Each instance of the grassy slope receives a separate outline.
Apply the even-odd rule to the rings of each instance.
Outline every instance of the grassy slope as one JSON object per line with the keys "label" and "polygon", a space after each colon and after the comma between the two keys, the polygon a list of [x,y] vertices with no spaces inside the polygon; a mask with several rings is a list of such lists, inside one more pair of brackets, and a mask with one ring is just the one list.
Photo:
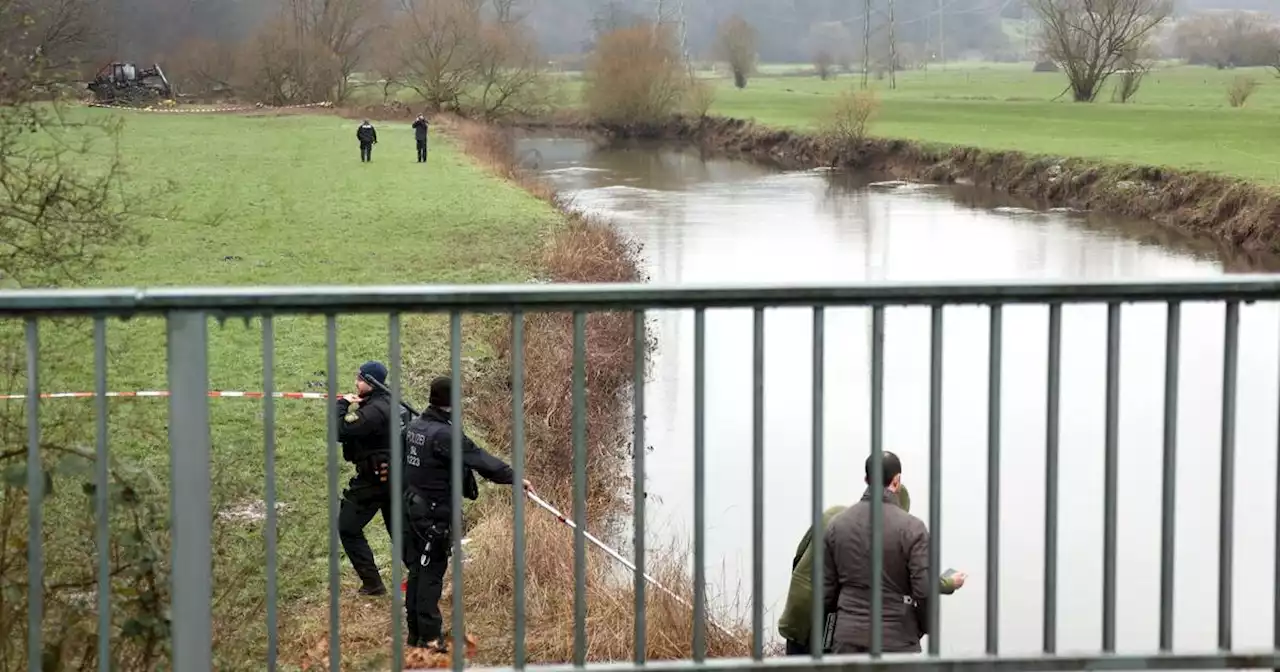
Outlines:
{"label": "grassy slope", "polygon": [[[445,141],[433,141],[430,165],[418,166],[408,125],[382,125],[372,164],[359,163],[352,122],[328,115],[248,118],[129,113],[123,149],[136,192],[172,181],[164,205],[180,205],[181,221],[152,221],[146,224],[152,237],[147,247],[124,256],[94,283],[102,286],[331,284],[521,282],[532,274],[530,253],[560,218],[548,205],[483,172]],[[279,499],[291,507],[281,516],[280,569],[282,606],[288,611],[327,600],[327,496],[324,401],[277,401]],[[215,541],[215,594],[240,603],[238,616],[219,619],[220,654],[262,660],[265,644],[264,612],[251,601],[262,597],[264,547],[260,525],[226,524]],[[263,437],[261,401],[226,399],[212,401],[215,492],[219,502],[234,503],[263,496]],[[164,329],[157,318],[110,323],[110,389],[166,389]],[[276,388],[287,391],[322,391],[325,378],[324,319],[283,317],[276,320]],[[260,327],[233,320],[210,329],[210,384],[213,389],[262,390]],[[161,479],[168,478],[163,399],[112,400],[112,450],[152,463]],[[427,378],[448,371],[447,317],[405,316],[403,345],[409,398],[421,405]],[[388,359],[386,317],[339,317],[339,378],[342,391],[350,391],[355,368],[368,358]],[[92,390],[88,357],[65,354],[71,365],[44,365],[42,389]],[[41,331],[46,353],[58,348],[73,327],[63,325]],[[384,565],[388,555],[387,539],[374,522],[368,535]],[[61,413],[92,413],[89,400],[54,401]],[[62,516],[80,511],[52,503],[48,526],[55,531]],[[351,587],[355,580],[344,558],[343,579]],[[91,425],[75,433],[91,446]],[[344,463],[343,485],[351,471]]]}
{"label": "grassy slope", "polygon": [[[872,81],[884,104],[872,128],[874,135],[992,149],[1013,150],[1220,172],[1262,182],[1280,183],[1280,79],[1263,69],[1227,71],[1188,67],[1163,68],[1150,73],[1132,104],[1101,102],[1089,105],[1071,103],[1068,98],[1052,102],[1067,84],[1062,74],[1031,74],[1029,65],[1006,66],[953,64],[945,71],[899,73],[897,90],[888,90],[888,81]],[[814,77],[759,77],[741,92],[722,80],[713,114],[754,119],[767,125],[803,129],[815,127],[836,93],[860,82],[860,75],[846,75],[825,83]],[[1254,76],[1261,84],[1245,108],[1230,108],[1226,101],[1226,86],[1238,75]],[[1109,100],[1110,86],[1102,94]]]}

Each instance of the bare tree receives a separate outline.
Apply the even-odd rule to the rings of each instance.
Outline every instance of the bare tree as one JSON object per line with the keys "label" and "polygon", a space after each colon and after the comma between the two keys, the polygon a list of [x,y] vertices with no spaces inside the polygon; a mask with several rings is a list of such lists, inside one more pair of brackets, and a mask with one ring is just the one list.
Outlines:
{"label": "bare tree", "polygon": [[165,68],[174,85],[183,93],[204,96],[219,94],[235,94],[236,80],[241,71],[242,50],[232,43],[197,37],[187,40],[180,45],[174,54],[165,60]]}
{"label": "bare tree", "polygon": [[1073,98],[1079,102],[1093,102],[1106,81],[1125,65],[1126,55],[1141,52],[1155,30],[1171,13],[1171,0],[1029,0],[1041,21],[1043,52],[1061,67],[1068,77]]}
{"label": "bare tree", "polygon": [[755,73],[757,53],[758,34],[754,27],[736,14],[720,25],[716,45],[717,55],[728,64],[733,73],[735,86],[740,89],[745,88],[749,76]]}
{"label": "bare tree", "polygon": [[824,81],[833,76],[833,67],[835,59],[831,52],[825,49],[820,49],[813,54],[813,62],[817,75]]}
{"label": "bare tree", "polygon": [[544,111],[550,99],[550,86],[535,39],[514,10],[516,4],[507,0],[495,0],[493,18],[486,18],[484,10],[486,0],[403,0],[402,16],[397,16],[386,40],[393,58],[379,68],[393,71],[403,85],[416,92],[429,107],[492,119],[503,116],[536,114]]}
{"label": "bare tree", "polygon": [[345,100],[350,91],[351,79],[359,65],[369,39],[382,25],[382,9],[384,5],[380,0],[287,0],[287,16],[291,19],[294,42],[293,56],[296,62],[295,72],[311,74],[306,86],[309,96],[316,99],[330,97],[337,101]]}
{"label": "bare tree", "polygon": [[1173,32],[1173,48],[1176,55],[1194,65],[1209,65],[1219,68],[1270,65],[1280,50],[1280,28],[1264,17],[1252,12],[1237,11],[1231,12],[1193,15],[1179,21]]}
{"label": "bare tree", "polygon": [[685,101],[691,81],[683,60],[677,36],[669,25],[654,26],[643,24],[602,35],[588,61],[583,94],[586,106],[593,117],[614,123],[628,124],[641,123],[660,123],[676,113]]}

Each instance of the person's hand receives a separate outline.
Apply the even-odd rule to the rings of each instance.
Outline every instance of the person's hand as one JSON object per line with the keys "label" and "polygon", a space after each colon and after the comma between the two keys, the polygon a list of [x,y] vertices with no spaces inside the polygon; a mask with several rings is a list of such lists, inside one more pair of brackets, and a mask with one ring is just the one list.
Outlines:
{"label": "person's hand", "polygon": [[362,397],[357,394],[348,394],[343,396],[343,398],[350,403],[358,403],[362,401]]}
{"label": "person's hand", "polygon": [[525,492],[533,492],[533,487],[529,480],[524,479],[522,485]]}
{"label": "person's hand", "polygon": [[963,572],[956,572],[949,577],[949,580],[956,589],[962,588],[967,578],[967,573]]}

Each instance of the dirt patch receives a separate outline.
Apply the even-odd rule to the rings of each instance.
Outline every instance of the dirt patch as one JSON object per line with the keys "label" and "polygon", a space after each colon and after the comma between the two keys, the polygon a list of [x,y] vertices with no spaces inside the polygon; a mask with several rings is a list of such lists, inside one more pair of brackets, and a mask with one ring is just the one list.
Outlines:
{"label": "dirt patch", "polygon": [[1080,159],[1031,155],[1018,152],[935,146],[901,140],[871,139],[856,147],[840,147],[813,135],[764,127],[741,119],[677,117],[664,124],[621,126],[585,123],[568,118],[547,122],[524,122],[521,127],[586,129],[610,138],[647,139],[692,143],[713,152],[753,159],[788,169],[829,167],[873,170],[896,178],[941,183],[969,183],[1039,200],[1054,205],[1155,221],[1193,234],[1213,237],[1240,251],[1273,254],[1280,253],[1280,189],[1215,174],[1180,171],[1156,167],[1106,163]]}

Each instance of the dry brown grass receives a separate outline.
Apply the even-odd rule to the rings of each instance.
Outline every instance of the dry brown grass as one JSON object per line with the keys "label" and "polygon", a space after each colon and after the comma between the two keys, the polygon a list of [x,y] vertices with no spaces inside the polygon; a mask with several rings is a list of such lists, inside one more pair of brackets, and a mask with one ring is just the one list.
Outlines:
{"label": "dry brown grass", "polygon": [[[631,313],[599,313],[588,316],[586,330],[588,529],[608,543],[614,537],[606,533],[627,509],[630,391],[633,370],[634,332]],[[573,323],[572,314],[533,313],[525,316],[525,426],[527,475],[543,497],[571,516]],[[466,632],[478,642],[472,661],[487,665],[510,665],[513,661],[513,512],[511,498],[504,489],[491,490],[470,510],[464,592]],[[573,531],[529,502],[526,520],[526,577],[527,659],[529,663],[571,663],[574,644]],[[566,223],[548,237],[537,263],[544,279],[558,283],[642,281],[637,248],[613,227],[569,212]],[[587,656],[592,661],[628,660],[634,656],[632,574],[597,549],[587,546]],[[495,356],[491,365],[477,368],[464,412],[469,426],[483,433],[491,448],[510,446],[512,429],[511,365],[513,349],[510,317],[476,319],[473,324]],[[385,665],[390,648],[390,612],[388,600],[361,600],[344,593],[342,627],[343,669],[370,669]],[[514,133],[451,117],[437,122],[483,165],[553,204],[564,206],[548,186],[521,171],[513,159]],[[653,588],[646,592],[646,650],[648,659],[680,659],[692,655],[693,618],[690,609]],[[327,654],[327,604],[323,600],[297,610],[288,630],[298,634],[290,659],[322,668]],[[687,552],[649,553],[647,572],[686,601],[692,602]],[[728,637],[709,622],[706,629],[709,657],[749,656],[751,643],[747,627],[718,613],[711,616],[736,634]],[[448,625],[453,590],[447,582],[441,607]]]}

